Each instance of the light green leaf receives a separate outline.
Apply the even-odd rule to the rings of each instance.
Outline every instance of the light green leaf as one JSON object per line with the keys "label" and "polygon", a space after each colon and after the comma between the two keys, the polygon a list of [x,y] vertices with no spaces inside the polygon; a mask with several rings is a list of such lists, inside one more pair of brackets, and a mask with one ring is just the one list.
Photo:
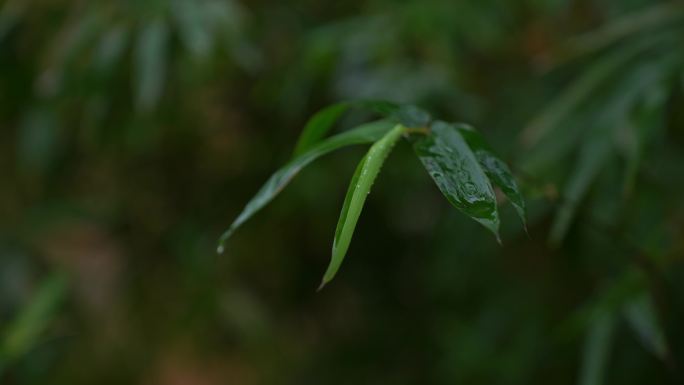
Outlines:
{"label": "light green leaf", "polygon": [[506,163],[496,156],[491,148],[485,141],[479,132],[470,126],[462,124],[456,126],[468,145],[476,156],[480,165],[492,183],[498,186],[514,207],[524,226],[526,223],[525,202],[521,192],[513,175]]}
{"label": "light green leaf", "polygon": [[220,239],[218,249],[219,254],[223,251],[225,242],[235,230],[273,199],[299,172],[304,167],[321,156],[340,148],[350,145],[372,143],[383,137],[394,125],[390,122],[381,120],[362,125],[350,130],[329,138],[317,144],[302,154],[296,157],[272,175],[246,206],[238,217]]}
{"label": "light green leaf", "polygon": [[391,102],[370,100],[351,101],[346,101],[331,105],[321,110],[310,118],[300,136],[294,151],[295,157],[306,151],[325,137],[332,127],[339,119],[342,115],[350,109],[356,107],[364,108],[377,113],[384,117],[391,115],[398,107]]}
{"label": "light green leaf", "polygon": [[141,110],[149,110],[155,107],[162,94],[165,77],[168,45],[169,41],[169,30],[167,24],[162,20],[158,19],[152,21],[144,27],[140,34],[136,45],[134,54],[135,64],[134,68],[135,72],[136,105]]}
{"label": "light green leaf", "polygon": [[352,236],[370,189],[390,151],[406,130],[402,125],[396,125],[392,130],[374,144],[358,165],[350,183],[337,226],[332,251],[332,257],[319,289],[332,280],[337,272],[347,252]]}
{"label": "light green leaf", "polygon": [[445,122],[437,121],[431,125],[431,135],[423,136],[414,140],[414,150],[430,175],[449,202],[464,213],[483,225],[499,239],[499,219],[495,195],[489,180],[479,163],[476,156],[467,145],[457,126]]}

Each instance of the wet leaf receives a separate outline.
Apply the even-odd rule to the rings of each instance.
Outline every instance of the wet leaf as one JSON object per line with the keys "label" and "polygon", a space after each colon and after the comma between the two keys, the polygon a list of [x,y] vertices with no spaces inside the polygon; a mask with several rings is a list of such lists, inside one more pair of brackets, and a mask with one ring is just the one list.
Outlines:
{"label": "wet leaf", "polygon": [[371,143],[380,139],[392,128],[393,124],[385,120],[381,120],[362,125],[350,130],[329,138],[317,144],[302,154],[296,157],[272,175],[245,207],[241,213],[225,233],[221,236],[218,249],[219,253],[223,251],[225,241],[230,237],[235,230],[273,199],[298,173],[304,167],[321,156],[340,148],[351,145]]}
{"label": "wet leaf", "polygon": [[492,183],[498,186],[514,207],[523,224],[526,225],[525,201],[514,177],[507,164],[495,155],[493,151],[478,131],[467,125],[460,124],[456,126],[470,148],[475,153],[480,165]]}
{"label": "wet leaf", "polygon": [[346,101],[331,105],[321,110],[310,118],[300,136],[294,152],[295,157],[306,151],[326,136],[332,127],[339,119],[342,115],[350,109],[356,107],[362,108],[379,114],[384,117],[391,115],[398,107],[392,102],[369,100],[362,100],[350,102]]}
{"label": "wet leaf", "polygon": [[431,135],[421,136],[413,140],[415,152],[434,181],[450,203],[463,212],[486,227],[498,238],[499,220],[495,195],[489,180],[479,163],[476,156],[467,145],[457,126],[439,121],[432,124]]}
{"label": "wet leaf", "polygon": [[419,128],[426,127],[429,125],[431,118],[430,114],[418,107],[413,105],[402,105],[397,110],[392,112],[392,118],[406,127],[413,128]]}
{"label": "wet leaf", "polygon": [[353,176],[348,189],[337,226],[333,245],[331,262],[325,273],[319,289],[332,280],[337,272],[347,252],[355,228],[370,189],[390,151],[404,132],[405,127],[397,125],[382,138],[374,144],[360,162]]}

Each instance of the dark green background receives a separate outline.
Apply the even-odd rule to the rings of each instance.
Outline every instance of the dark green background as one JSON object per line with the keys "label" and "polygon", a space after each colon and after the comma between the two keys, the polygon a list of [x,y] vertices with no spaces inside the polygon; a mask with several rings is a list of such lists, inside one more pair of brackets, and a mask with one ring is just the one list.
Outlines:
{"label": "dark green background", "polygon": [[[491,0],[329,1],[1,0],[0,5],[0,384],[680,384],[684,367],[684,47],[684,7],[680,1],[614,0]],[[501,201],[502,246],[483,228],[448,205],[406,143],[399,143],[387,161],[367,201],[346,260],[335,280],[321,292],[315,291],[329,259],[334,229],[349,179],[364,148],[343,149],[308,167],[271,205],[234,234],[223,256],[215,255],[216,240],[269,175],[288,159],[307,117],[331,102],[372,97],[417,104],[442,119],[474,124],[513,170],[527,196],[529,236],[525,233],[509,203]],[[529,139],[539,116],[554,123],[538,142]],[[369,117],[352,112],[337,126],[339,131]]]}

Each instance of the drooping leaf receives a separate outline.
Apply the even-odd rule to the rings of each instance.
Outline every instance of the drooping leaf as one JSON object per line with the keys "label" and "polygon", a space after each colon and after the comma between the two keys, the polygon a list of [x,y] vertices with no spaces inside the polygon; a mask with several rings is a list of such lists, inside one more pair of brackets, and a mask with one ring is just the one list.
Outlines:
{"label": "drooping leaf", "polygon": [[329,138],[319,143],[291,161],[273,174],[257,193],[248,203],[237,218],[220,238],[218,251],[222,252],[225,242],[237,228],[272,200],[296,175],[304,167],[321,156],[340,148],[350,145],[372,143],[382,138],[392,128],[393,124],[385,120],[381,120],[362,125],[350,130]]}
{"label": "drooping leaf", "polygon": [[476,156],[480,165],[492,183],[499,187],[514,207],[524,226],[526,222],[525,202],[521,192],[513,175],[506,163],[496,156],[479,132],[470,126],[462,124],[457,125],[457,127],[468,145]]}
{"label": "drooping leaf", "polygon": [[135,48],[134,57],[135,82],[134,87],[136,91],[136,104],[139,109],[144,110],[149,110],[155,107],[162,94],[165,79],[168,43],[169,43],[169,30],[167,24],[162,20],[158,19],[152,21],[144,27],[140,34]]}
{"label": "drooping leaf", "polygon": [[613,334],[615,326],[615,317],[613,313],[607,312],[596,315],[596,316],[585,339],[584,349],[582,357],[582,362],[579,377],[578,385],[600,385],[604,383],[604,374],[612,344]]}
{"label": "drooping leaf", "polygon": [[334,104],[322,109],[310,118],[300,136],[294,151],[295,157],[306,151],[325,137],[333,126],[345,112],[352,108],[357,107],[363,108],[377,113],[384,117],[391,115],[398,108],[394,103],[383,101],[367,100],[351,101],[347,101]]}
{"label": "drooping leaf", "polygon": [[477,158],[465,141],[456,125],[438,121],[431,125],[431,135],[423,135],[413,140],[414,150],[430,175],[449,202],[464,213],[483,225],[493,233],[498,239],[499,219],[495,195],[489,180],[479,163]]}
{"label": "drooping leaf", "polygon": [[397,125],[374,144],[360,162],[351,180],[336,229],[332,252],[331,261],[324,275],[320,288],[332,280],[337,272],[347,252],[355,228],[370,189],[390,151],[403,134],[405,127]]}

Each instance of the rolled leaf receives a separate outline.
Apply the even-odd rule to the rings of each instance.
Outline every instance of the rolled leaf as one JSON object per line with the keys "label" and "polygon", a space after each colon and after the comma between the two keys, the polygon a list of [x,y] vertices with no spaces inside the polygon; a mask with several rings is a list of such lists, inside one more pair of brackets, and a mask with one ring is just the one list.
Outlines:
{"label": "rolled leaf", "polygon": [[406,128],[401,125],[397,125],[382,138],[373,145],[358,165],[350,183],[337,226],[333,245],[331,261],[325,273],[319,290],[334,278],[347,252],[352,236],[368,194],[387,156],[395,144],[400,138]]}
{"label": "rolled leaf", "polygon": [[431,135],[420,136],[412,141],[415,152],[434,181],[450,203],[461,211],[486,227],[499,239],[499,219],[495,195],[490,182],[474,154],[455,125],[437,121],[431,125]]}
{"label": "rolled leaf", "polygon": [[255,196],[251,199],[238,217],[220,239],[218,249],[219,253],[223,251],[225,242],[237,228],[272,200],[297,174],[304,167],[321,156],[340,148],[351,145],[375,142],[384,136],[393,127],[391,122],[381,120],[361,125],[353,129],[329,138],[319,143],[291,161],[272,175]]}

